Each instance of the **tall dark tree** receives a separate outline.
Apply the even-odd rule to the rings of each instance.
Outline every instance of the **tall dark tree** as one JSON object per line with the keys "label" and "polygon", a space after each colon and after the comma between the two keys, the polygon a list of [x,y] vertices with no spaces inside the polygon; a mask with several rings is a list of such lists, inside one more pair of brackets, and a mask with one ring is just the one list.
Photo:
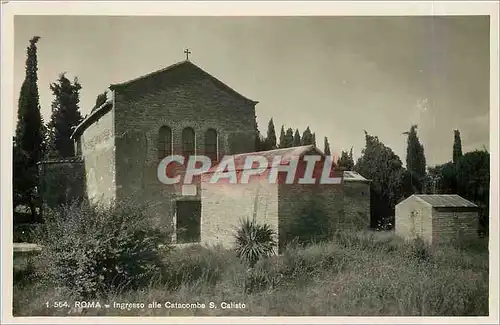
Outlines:
{"label": "tall dark tree", "polygon": [[269,150],[276,149],[277,147],[277,141],[274,123],[272,118],[269,120],[267,132],[267,137],[266,139],[268,144]]}
{"label": "tall dark tree", "polygon": [[458,130],[454,130],[454,135],[453,154],[453,162],[455,165],[462,155],[462,149],[460,131]]}
{"label": "tall dark tree", "polygon": [[487,233],[488,229],[489,209],[490,166],[490,156],[487,150],[477,150],[465,153],[454,162],[450,161],[444,164],[429,168],[429,174],[433,175],[433,179],[437,180],[435,186],[437,194],[458,194],[475,203],[480,207],[480,218],[481,232]]}
{"label": "tall dark tree", "polygon": [[72,82],[62,73],[56,83],[51,83],[50,87],[55,97],[52,103],[52,113],[51,120],[48,126],[51,134],[50,144],[54,156],[64,158],[75,156],[74,143],[70,137],[76,126],[83,120],[79,110],[79,93],[81,86],[76,78]]}
{"label": "tall dark tree", "polygon": [[283,148],[288,148],[293,147],[294,133],[292,128],[288,128],[285,134],[284,140],[284,144]]}
{"label": "tall dark tree", "polygon": [[40,111],[38,86],[37,65],[37,43],[41,37],[35,36],[30,40],[30,44],[27,48],[27,56],[25,68],[25,78],[21,88],[18,104],[18,118],[15,136],[13,146],[13,161],[14,165],[13,172],[14,202],[14,208],[20,205],[28,206],[31,212],[32,219],[36,220],[37,212],[38,190],[37,188],[38,180],[37,164],[43,156],[45,144],[44,124]]}
{"label": "tall dark tree", "polygon": [[303,133],[301,140],[302,145],[309,145],[314,144],[313,134],[312,133],[308,125],[306,129]]}
{"label": "tall dark tree", "polygon": [[280,133],[280,138],[279,142],[280,140],[279,146],[280,148],[284,148],[285,140],[285,130],[284,125],[282,125]]}
{"label": "tall dark tree", "polygon": [[342,151],[340,156],[337,161],[337,166],[340,168],[347,170],[351,170],[353,169],[355,164],[353,158],[351,153],[351,155],[346,151]]}
{"label": "tall dark tree", "polygon": [[395,204],[402,198],[401,181],[404,170],[400,158],[394,153],[392,149],[386,146],[375,136],[370,135],[365,130],[365,139],[366,143],[361,156],[358,160],[354,169],[364,177],[371,180],[371,227],[377,227],[390,217],[394,217]]}
{"label": "tall dark tree", "polygon": [[426,160],[423,146],[420,142],[417,133],[417,125],[412,125],[409,132],[404,132],[407,136],[407,146],[406,167],[409,172],[413,175],[420,181],[424,180],[426,173]]}
{"label": "tall dark tree", "polygon": [[328,138],[326,137],[324,137],[324,154],[327,156],[331,156],[330,143],[329,145]]}
{"label": "tall dark tree", "polygon": [[301,139],[300,134],[298,129],[296,129],[294,134],[293,143],[293,147],[296,147],[301,146]]}
{"label": "tall dark tree", "polygon": [[316,142],[316,136],[314,132],[312,135],[312,143],[315,147],[317,145]]}
{"label": "tall dark tree", "polygon": [[458,194],[477,204],[480,209],[480,223],[482,227],[482,231],[487,233],[489,214],[490,166],[490,154],[485,150],[475,150],[475,151],[464,153],[458,160],[456,165],[457,177],[457,190]]}

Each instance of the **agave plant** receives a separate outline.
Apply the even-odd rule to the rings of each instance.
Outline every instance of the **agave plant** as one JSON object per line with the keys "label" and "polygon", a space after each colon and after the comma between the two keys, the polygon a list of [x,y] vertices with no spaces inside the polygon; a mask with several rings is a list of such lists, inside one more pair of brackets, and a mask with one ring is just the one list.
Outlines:
{"label": "agave plant", "polygon": [[267,224],[258,224],[254,221],[247,220],[243,220],[235,235],[236,243],[236,251],[239,258],[245,262],[252,268],[258,260],[262,257],[271,255],[275,253],[276,240],[275,239],[275,231]]}

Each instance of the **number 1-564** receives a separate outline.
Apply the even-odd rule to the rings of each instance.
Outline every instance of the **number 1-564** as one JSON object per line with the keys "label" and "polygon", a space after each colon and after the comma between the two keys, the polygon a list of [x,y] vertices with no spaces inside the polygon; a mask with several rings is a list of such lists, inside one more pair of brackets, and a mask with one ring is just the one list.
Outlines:
{"label": "number 1-564", "polygon": [[64,301],[57,301],[53,302],[47,301],[46,303],[46,307],[49,308],[69,308],[69,306],[68,302]]}

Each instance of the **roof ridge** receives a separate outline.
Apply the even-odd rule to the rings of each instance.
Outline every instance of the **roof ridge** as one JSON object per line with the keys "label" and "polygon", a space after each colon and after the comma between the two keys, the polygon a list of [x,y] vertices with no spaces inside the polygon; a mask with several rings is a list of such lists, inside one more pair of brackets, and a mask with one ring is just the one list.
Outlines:
{"label": "roof ridge", "polygon": [[75,158],[61,159],[52,159],[42,160],[37,163],[38,164],[42,164],[59,163],[78,162],[83,162],[83,158],[79,157],[73,157]]}
{"label": "roof ridge", "polygon": [[194,64],[187,60],[183,60],[185,61],[180,61],[176,63],[170,65],[161,69],[156,70],[148,73],[123,82],[112,84],[111,83],[110,88],[112,87],[119,86],[123,86],[148,77],[168,70],[172,69],[185,63],[190,63],[194,65]]}
{"label": "roof ridge", "polygon": [[284,150],[282,151],[297,149],[297,148],[308,147],[314,148],[320,150],[312,144],[310,145],[306,145],[293,147],[281,148],[274,149],[263,151],[258,151],[243,153],[236,154],[232,155],[227,155],[230,156],[235,157],[245,155],[257,154],[272,153],[273,151],[277,151]]}
{"label": "roof ridge", "polygon": [[242,98],[245,100],[255,104],[259,102],[252,100],[238,92],[199,66],[190,60],[183,60],[163,68],[146,74],[132,79],[127,81],[110,85],[110,89],[114,90],[117,86],[118,87],[126,86],[132,83],[146,78],[160,73],[168,71],[183,65],[187,64],[199,70],[208,76],[217,83],[224,88]]}

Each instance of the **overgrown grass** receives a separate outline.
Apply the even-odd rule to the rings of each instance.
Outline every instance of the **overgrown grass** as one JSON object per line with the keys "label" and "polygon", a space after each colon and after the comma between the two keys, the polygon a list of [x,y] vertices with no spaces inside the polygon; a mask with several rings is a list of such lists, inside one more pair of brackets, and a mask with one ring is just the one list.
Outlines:
{"label": "overgrown grass", "polygon": [[[420,242],[405,243],[390,233],[359,232],[338,234],[330,241],[304,246],[290,244],[280,256],[272,256],[259,260],[249,275],[246,266],[241,263],[235,252],[216,247],[209,248],[198,246],[174,249],[164,259],[164,267],[161,273],[152,278],[148,287],[135,290],[124,288],[117,289],[100,298],[101,305],[114,302],[145,303],[145,309],[58,309],[45,307],[45,301],[76,301],[70,290],[45,285],[38,281],[16,282],[14,290],[14,315],[27,315],[164,316],[174,315],[267,316],[325,315],[336,316],[483,316],[488,314],[488,252],[485,239],[454,246],[444,246],[437,249],[430,249]],[[181,303],[196,303],[205,304],[205,308],[148,308],[149,303],[158,302],[163,305],[167,301]],[[222,309],[220,302],[245,303],[245,308]],[[210,308],[210,302],[214,302],[218,308]],[[44,276],[42,269],[37,276]]]}

